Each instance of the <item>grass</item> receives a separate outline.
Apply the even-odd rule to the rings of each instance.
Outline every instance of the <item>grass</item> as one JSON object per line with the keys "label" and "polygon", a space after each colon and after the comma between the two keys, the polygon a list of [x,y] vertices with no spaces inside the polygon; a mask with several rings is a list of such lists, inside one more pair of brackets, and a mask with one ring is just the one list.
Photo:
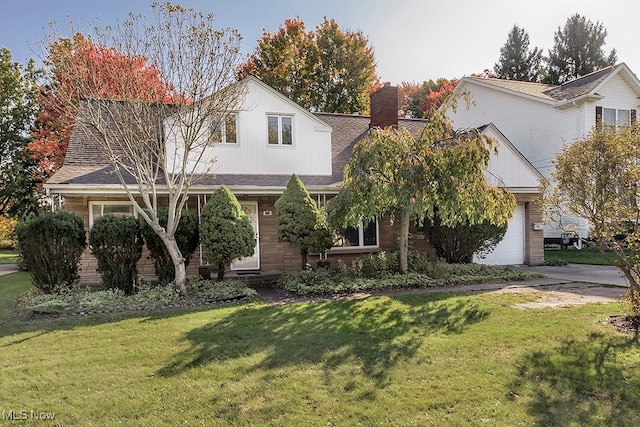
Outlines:
{"label": "grass", "polygon": [[619,334],[605,324],[608,316],[622,312],[618,304],[596,304],[562,309],[518,310],[510,306],[531,297],[512,294],[462,294],[431,293],[274,306],[257,303],[240,306],[131,315],[17,322],[6,316],[14,296],[30,287],[27,272],[0,277],[0,371],[0,410],[55,413],[55,422],[61,426],[144,425],[449,425],[640,425],[640,347],[637,337]]}
{"label": "grass", "polygon": [[601,265],[610,265],[596,249],[589,248],[580,250],[573,249],[557,250],[544,250],[545,261],[561,261],[565,263]]}
{"label": "grass", "polygon": [[17,264],[19,261],[19,253],[17,250],[7,249],[4,249],[0,250],[0,264]]}

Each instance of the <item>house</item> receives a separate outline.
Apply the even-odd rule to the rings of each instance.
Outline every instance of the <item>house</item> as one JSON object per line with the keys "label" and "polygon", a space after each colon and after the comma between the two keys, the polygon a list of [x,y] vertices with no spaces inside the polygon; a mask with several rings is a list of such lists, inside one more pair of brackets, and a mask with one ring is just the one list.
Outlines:
{"label": "house", "polygon": [[[343,169],[350,157],[355,144],[366,136],[371,126],[395,126],[419,133],[425,127],[425,120],[398,119],[397,88],[385,86],[371,96],[373,116],[317,113],[309,112],[254,77],[243,80],[246,86],[245,105],[251,107],[239,109],[230,121],[217,130],[219,142],[209,149],[205,157],[216,159],[214,174],[205,174],[191,190],[188,207],[199,213],[207,199],[219,186],[224,185],[234,193],[249,216],[256,234],[257,244],[254,256],[237,260],[229,267],[232,272],[270,272],[297,269],[300,262],[299,250],[295,246],[277,241],[275,202],[283,192],[292,174],[296,173],[320,205],[338,193],[343,177]],[[46,184],[46,191],[63,199],[62,208],[80,214],[88,230],[97,218],[106,214],[133,215],[133,208],[111,167],[89,135],[76,126],[70,142],[65,163]],[[509,228],[510,237],[500,250],[512,256],[486,261],[499,264],[539,263],[542,259],[542,235],[531,225],[540,221],[536,202],[539,174],[494,125],[488,124],[482,129],[500,142],[499,155],[493,155],[488,170],[492,178],[513,190],[519,203],[512,223]],[[397,228],[385,218],[344,231],[336,246],[328,251],[328,257],[335,267],[338,259],[348,262],[364,253],[394,250]],[[82,257],[80,273],[83,281],[99,280],[95,260],[88,249]],[[143,256],[138,269],[145,278],[153,275],[151,262]],[[198,252],[187,270],[193,275],[204,261]]]}
{"label": "house", "polygon": [[[446,113],[456,127],[475,127],[492,122],[504,135],[544,177],[549,178],[553,167],[552,161],[564,144],[585,138],[598,121],[614,126],[626,126],[636,120],[640,94],[640,81],[625,63],[620,63],[597,71],[558,86],[543,84],[491,78],[463,77],[454,90],[454,95],[470,94],[472,101],[470,107],[465,109],[461,98],[456,109],[449,105]],[[545,240],[551,242],[559,240],[562,232],[559,223],[545,226]],[[588,230],[586,222],[580,218],[565,218],[562,225],[572,223],[577,226],[581,237],[587,237]]]}

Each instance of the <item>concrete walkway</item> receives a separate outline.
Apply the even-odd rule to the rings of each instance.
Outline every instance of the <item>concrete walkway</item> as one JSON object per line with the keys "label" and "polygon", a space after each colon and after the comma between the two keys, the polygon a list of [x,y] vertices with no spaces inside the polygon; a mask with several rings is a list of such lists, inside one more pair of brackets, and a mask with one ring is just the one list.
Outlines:
{"label": "concrete walkway", "polygon": [[12,273],[19,271],[18,266],[14,264],[0,264],[0,276]]}

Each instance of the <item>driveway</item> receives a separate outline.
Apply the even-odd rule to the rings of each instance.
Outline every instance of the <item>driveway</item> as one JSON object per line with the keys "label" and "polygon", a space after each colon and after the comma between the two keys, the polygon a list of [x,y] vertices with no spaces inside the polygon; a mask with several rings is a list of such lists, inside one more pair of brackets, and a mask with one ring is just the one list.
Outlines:
{"label": "driveway", "polygon": [[617,268],[612,266],[591,265],[577,264],[570,264],[562,266],[519,266],[514,268],[516,269],[541,273],[549,278],[561,280],[569,282],[578,282],[594,284],[614,285],[627,287],[627,283],[625,279]]}
{"label": "driveway", "polygon": [[18,271],[18,266],[14,264],[0,264],[0,276],[12,273]]}

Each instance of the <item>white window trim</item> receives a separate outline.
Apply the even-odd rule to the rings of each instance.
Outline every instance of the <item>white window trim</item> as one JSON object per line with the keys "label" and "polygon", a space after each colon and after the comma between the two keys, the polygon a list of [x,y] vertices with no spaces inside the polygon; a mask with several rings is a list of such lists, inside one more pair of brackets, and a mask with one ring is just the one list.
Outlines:
{"label": "white window trim", "polygon": [[[294,130],[294,114],[274,113],[266,113],[266,142],[268,147],[292,147],[295,145]],[[278,144],[273,144],[269,143],[269,117],[278,117]],[[291,118],[291,144],[283,144],[282,141],[283,132],[282,127],[282,118]]]}
{"label": "white window trim", "polygon": [[[240,144],[239,132],[238,119],[238,114],[234,113],[230,113],[227,117],[223,122],[218,124],[218,129],[217,129],[220,133],[220,141],[216,141],[215,144],[218,144],[230,147],[235,146],[239,146]],[[228,142],[226,138],[226,125],[230,115],[234,117],[236,132],[236,142]],[[213,130],[210,131],[213,133]],[[212,124],[213,126],[213,119]]]}
{"label": "white window trim", "polygon": [[345,246],[334,246],[328,250],[334,252],[349,252],[347,251],[355,252],[370,251],[375,250],[380,248],[379,222],[377,218],[375,219],[376,237],[376,245],[363,245],[364,241],[364,222],[361,220],[358,225],[358,231],[359,245]]}
{"label": "white window trim", "polygon": [[[93,208],[95,205],[99,205],[103,206],[101,210],[103,212],[105,206],[112,206],[116,205],[125,206],[129,206],[133,207],[133,203],[129,201],[90,201],[88,205],[89,213],[89,229],[93,226],[94,221],[93,214]],[[136,211],[134,207],[133,211],[133,216],[137,218],[138,216]]]}

